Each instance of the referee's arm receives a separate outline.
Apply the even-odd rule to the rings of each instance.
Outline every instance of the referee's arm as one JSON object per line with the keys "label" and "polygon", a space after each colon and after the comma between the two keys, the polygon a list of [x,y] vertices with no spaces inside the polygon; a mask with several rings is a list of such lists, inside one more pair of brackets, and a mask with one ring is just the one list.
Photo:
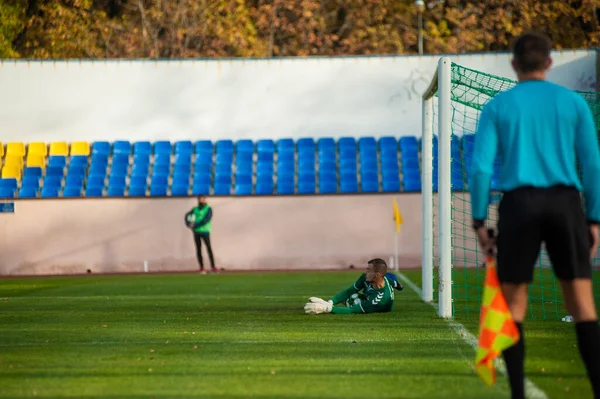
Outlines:
{"label": "referee's arm", "polygon": [[578,121],[575,142],[576,153],[582,168],[582,181],[585,200],[586,214],[589,223],[594,224],[600,224],[600,150],[598,144],[598,135],[591,110],[587,103],[581,98],[578,102]]}
{"label": "referee's arm", "polygon": [[474,221],[483,221],[487,218],[487,214],[491,182],[498,145],[498,138],[493,104],[492,102],[485,105],[480,116],[474,147],[469,185],[472,209],[472,217]]}

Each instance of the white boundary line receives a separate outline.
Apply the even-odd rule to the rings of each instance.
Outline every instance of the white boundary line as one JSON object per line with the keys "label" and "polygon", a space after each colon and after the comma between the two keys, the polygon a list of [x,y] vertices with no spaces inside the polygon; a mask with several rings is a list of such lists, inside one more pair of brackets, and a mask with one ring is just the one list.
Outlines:
{"label": "white boundary line", "polygon": [[[475,350],[477,349],[478,341],[476,337],[472,334],[461,324],[451,319],[445,319],[453,331],[457,334],[470,346]],[[525,379],[525,383],[526,397],[533,399],[549,399],[545,392],[528,379]],[[417,286],[402,273],[400,271],[396,271],[396,273],[401,280],[416,293],[421,297],[422,290]],[[500,358],[496,358],[494,363],[496,368],[501,374],[506,375],[506,370],[504,361]],[[428,302],[437,312],[438,304],[432,301],[433,302]]]}

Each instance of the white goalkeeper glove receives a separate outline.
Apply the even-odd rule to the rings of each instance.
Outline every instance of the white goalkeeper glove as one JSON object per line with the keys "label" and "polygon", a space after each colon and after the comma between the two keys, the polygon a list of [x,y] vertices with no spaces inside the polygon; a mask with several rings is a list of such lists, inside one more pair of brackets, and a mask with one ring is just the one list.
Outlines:
{"label": "white goalkeeper glove", "polygon": [[323,299],[315,297],[311,297],[304,307],[305,314],[312,314],[329,313],[332,311],[333,303],[331,300],[325,302]]}

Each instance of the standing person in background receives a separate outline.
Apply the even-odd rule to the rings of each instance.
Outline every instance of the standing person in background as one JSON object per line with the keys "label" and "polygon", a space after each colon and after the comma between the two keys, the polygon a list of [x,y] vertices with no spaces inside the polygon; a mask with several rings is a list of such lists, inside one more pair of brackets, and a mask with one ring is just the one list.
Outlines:
{"label": "standing person in background", "polygon": [[202,239],[207,247],[212,272],[217,272],[214,261],[213,253],[210,238],[212,216],[213,216],[212,208],[207,204],[205,196],[198,196],[198,205],[186,213],[185,220],[187,227],[193,231],[195,244],[197,253],[197,257],[199,264],[201,273],[206,274],[204,267],[202,253]]}

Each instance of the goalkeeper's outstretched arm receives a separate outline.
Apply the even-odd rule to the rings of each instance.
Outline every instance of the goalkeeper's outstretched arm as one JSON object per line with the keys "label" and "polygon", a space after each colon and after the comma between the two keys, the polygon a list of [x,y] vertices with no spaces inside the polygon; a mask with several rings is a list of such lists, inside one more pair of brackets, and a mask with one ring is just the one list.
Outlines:
{"label": "goalkeeper's outstretched arm", "polygon": [[359,290],[355,288],[354,284],[346,289],[338,293],[330,299],[334,305],[336,304],[343,303],[354,294],[358,292]]}

